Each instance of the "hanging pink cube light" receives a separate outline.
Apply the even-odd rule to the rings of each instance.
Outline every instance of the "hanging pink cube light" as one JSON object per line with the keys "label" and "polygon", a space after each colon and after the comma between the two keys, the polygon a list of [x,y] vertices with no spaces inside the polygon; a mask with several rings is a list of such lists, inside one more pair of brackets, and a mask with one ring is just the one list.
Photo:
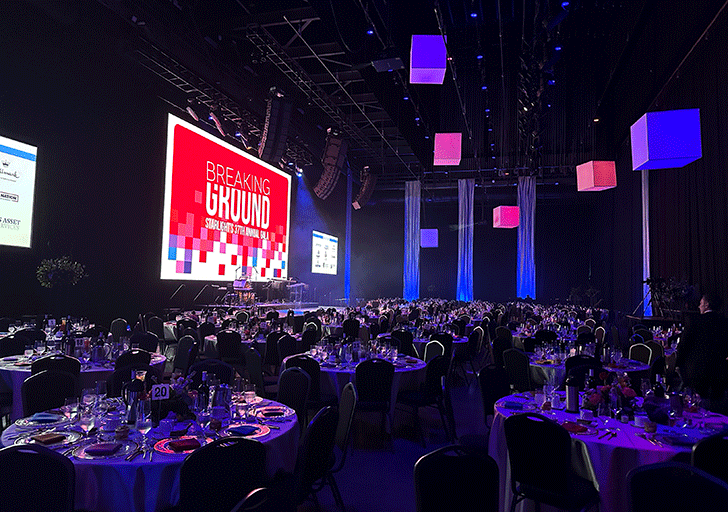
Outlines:
{"label": "hanging pink cube light", "polygon": [[519,226],[519,206],[500,206],[493,209],[493,228],[514,228]]}
{"label": "hanging pink cube light", "polygon": [[452,133],[436,133],[434,143],[434,156],[433,165],[438,166],[442,166],[451,165],[455,166],[459,164],[461,160],[462,134],[458,132]]}
{"label": "hanging pink cube light", "polygon": [[646,113],[630,127],[632,160],[633,170],[680,168],[702,157],[700,117],[699,108]]}
{"label": "hanging pink cube light", "polygon": [[589,161],[576,167],[577,175],[577,187],[578,191],[600,191],[616,187],[617,186],[615,161]]}
{"label": "hanging pink cube light", "polygon": [[447,52],[445,44],[445,39],[440,35],[412,35],[410,59],[410,83],[415,84],[442,84],[444,80],[447,64]]}

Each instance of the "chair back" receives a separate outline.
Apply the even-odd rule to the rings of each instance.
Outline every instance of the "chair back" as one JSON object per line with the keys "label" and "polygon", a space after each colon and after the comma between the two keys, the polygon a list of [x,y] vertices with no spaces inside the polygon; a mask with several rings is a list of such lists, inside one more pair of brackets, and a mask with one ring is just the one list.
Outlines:
{"label": "chair back", "polygon": [[244,350],[244,356],[246,364],[246,369],[251,383],[255,386],[257,394],[260,396],[265,396],[265,386],[263,378],[262,361],[262,357],[258,351],[252,345],[248,349]]}
{"label": "chair back", "polygon": [[296,339],[292,336],[288,334],[285,334],[279,338],[277,342],[277,348],[280,360],[282,360],[289,356],[297,354],[297,343]]}
{"label": "chair back", "polygon": [[360,321],[355,318],[348,318],[342,323],[344,337],[348,337],[350,336],[354,338],[358,338],[359,333]]}
{"label": "chair back", "polygon": [[[663,512],[667,510],[717,510],[728,504],[728,483],[698,468],[685,463],[671,461],[654,464],[643,465],[632,469],[627,475],[628,491],[630,511],[635,512]],[[699,503],[705,504],[700,507]]]}
{"label": "chair back", "polygon": [[521,392],[529,391],[533,389],[530,371],[530,364],[529,357],[522,351],[514,348],[508,349],[503,352],[504,367],[508,376],[508,382],[517,390]]}
{"label": "chair back", "polygon": [[121,336],[126,335],[129,327],[128,323],[125,319],[121,318],[116,318],[111,322],[110,327],[110,332],[114,343],[118,343]]}
{"label": "chair back", "polygon": [[309,424],[300,440],[294,474],[294,493],[299,504],[312,492],[314,484],[326,475],[330,467],[338,421],[338,413],[335,407],[328,406],[321,409]]}
{"label": "chair back", "polygon": [[301,333],[302,344],[302,348],[306,351],[308,350],[318,342],[318,335],[316,329],[311,329],[305,330]]}
{"label": "chair back", "polygon": [[305,317],[302,315],[295,315],[293,318],[293,323],[294,333],[302,333],[303,331],[304,321]]}
{"label": "chair back", "polygon": [[26,328],[15,332],[16,337],[21,337],[27,340],[26,343],[34,344],[37,341],[46,341],[46,333],[40,330],[32,328]]}
{"label": "chair back", "polygon": [[691,464],[696,467],[728,483],[728,466],[725,461],[728,460],[728,434],[722,432],[702,439],[692,446]]}
{"label": "chair back", "polygon": [[211,322],[207,321],[200,324],[198,328],[199,340],[202,341],[207,337],[215,334],[215,325]]}
{"label": "chair back", "polygon": [[72,461],[66,456],[38,444],[10,445],[0,451],[0,487],[3,491],[2,502],[2,509],[6,512],[44,511],[69,512],[74,511],[75,489],[75,469]]}
{"label": "chair back", "polygon": [[252,490],[262,485],[265,480],[266,448],[261,442],[241,437],[224,437],[205,445],[189,454],[180,467],[179,493],[180,491],[179,508],[180,512],[228,512]]}
{"label": "chair back", "polygon": [[60,354],[51,355],[42,357],[34,361],[31,366],[31,376],[45,370],[56,370],[66,372],[80,378],[81,364],[79,360],[73,357]]}
{"label": "chair back", "polygon": [[191,336],[183,336],[179,341],[173,364],[173,370],[180,370],[183,375],[187,375],[189,368],[196,360],[198,352],[198,344],[196,339]]}
{"label": "chair back", "polygon": [[276,367],[280,365],[280,358],[277,343],[279,338],[286,334],[284,331],[271,331],[266,337],[265,353],[263,363],[269,365]]}
{"label": "chair back", "polygon": [[444,350],[444,355],[449,358],[451,357],[452,353],[453,337],[451,334],[443,332],[439,332],[431,335],[430,340],[434,340],[438,341],[443,344]]}
{"label": "chair back", "polygon": [[189,373],[195,372],[195,374],[192,378],[191,387],[197,389],[201,383],[202,377],[202,372],[206,370],[208,377],[213,373],[221,383],[231,385],[235,374],[234,368],[230,365],[220,360],[214,359],[205,359],[196,362],[189,367]]}
{"label": "chair back", "polygon": [[[538,489],[549,490],[557,494],[567,493],[567,477],[571,472],[571,436],[563,427],[541,415],[534,413],[524,413],[507,417],[503,424],[511,468],[511,484],[513,492],[517,495],[517,484]],[[548,450],[543,449],[548,445]]]}
{"label": "chair back", "polygon": [[630,347],[629,352],[629,359],[642,362],[645,364],[649,364],[652,358],[652,349],[644,343],[635,343]]}
{"label": "chair back", "polygon": [[135,332],[130,338],[130,345],[138,344],[140,349],[148,352],[153,353],[157,352],[159,345],[159,339],[157,335],[153,333],[149,332]]}
{"label": "chair back", "polygon": [[576,331],[577,337],[581,334],[586,333],[590,333],[592,332],[592,328],[590,326],[586,325],[582,325],[578,327]]}
{"label": "chair back", "polygon": [[243,310],[239,310],[235,315],[236,320],[241,324],[247,324],[250,318],[250,313],[249,315],[248,311]]}
{"label": "chair back", "polygon": [[394,365],[390,362],[383,359],[369,359],[359,363],[356,367],[355,372],[356,383],[359,402],[373,403],[377,403],[381,404],[383,410],[388,410],[391,399],[392,385],[394,373]]}
{"label": "chair back", "polygon": [[45,370],[26,378],[21,387],[21,393],[24,417],[51,409],[63,407],[66,398],[78,395],[78,378],[70,373],[56,370]]}
{"label": "chair back", "polygon": [[594,334],[597,342],[601,343],[603,345],[606,333],[606,331],[604,327],[600,326],[595,329]]}
{"label": "chair back", "polygon": [[435,357],[442,356],[444,355],[445,351],[444,347],[441,342],[436,340],[433,340],[426,343],[424,351],[423,360],[426,362],[428,362]]}
{"label": "chair back", "polygon": [[349,382],[344,386],[339,403],[338,420],[335,438],[335,445],[340,453],[336,463],[330,472],[338,472],[343,466],[345,461],[349,438],[358,399],[356,389],[353,383]]}
{"label": "chair back", "polygon": [[11,334],[0,338],[0,357],[3,357],[15,355],[20,355],[24,354],[24,351],[27,340],[14,334]]}
{"label": "chair back", "polygon": [[305,425],[305,420],[306,416],[310,385],[310,378],[307,372],[299,367],[291,367],[283,371],[280,375],[278,385],[277,401],[286,405],[294,410],[302,427]]}
{"label": "chair back", "polygon": [[320,365],[318,361],[309,355],[303,354],[298,354],[287,357],[284,361],[285,369],[296,367],[303,369],[308,375],[310,380],[309,393],[309,400],[312,402],[317,402],[320,398]]}
{"label": "chair back", "polygon": [[588,326],[590,329],[594,330],[596,325],[596,320],[592,318],[589,318],[584,321],[584,325]]}
{"label": "chair back", "polygon": [[399,340],[399,353],[412,357],[418,357],[413,343],[413,335],[411,331],[401,330],[395,330],[391,332],[391,337]]}
{"label": "chair back", "polygon": [[485,422],[486,425],[489,416],[494,415],[494,406],[497,401],[510,393],[510,388],[508,382],[508,376],[504,368],[498,365],[493,364],[483,367],[478,373],[478,381],[482,399]]}
{"label": "chair back", "polygon": [[499,477],[498,467],[494,459],[481,449],[458,445],[449,445],[420,457],[414,465],[414,475],[417,512],[440,512],[446,510],[476,510],[486,512],[496,512],[499,508],[499,491],[498,487]]}
{"label": "chair back", "polygon": [[664,357],[664,349],[662,345],[658,342],[651,339],[645,341],[645,345],[646,345],[652,349],[650,365],[655,359],[660,357]]}
{"label": "chair back", "polygon": [[558,337],[557,333],[553,331],[545,329],[537,330],[534,336],[538,345],[546,343],[551,343],[556,341]]}
{"label": "chair back", "polygon": [[442,355],[434,357],[428,361],[425,370],[425,378],[422,390],[424,395],[428,398],[441,397],[442,390],[441,387],[441,378],[448,375],[450,360]]}
{"label": "chair back", "polygon": [[216,334],[217,341],[216,345],[219,359],[226,361],[240,361],[243,355],[242,350],[243,346],[241,336],[238,331],[230,330],[221,330]]}
{"label": "chair back", "polygon": [[115,362],[115,368],[119,368],[136,365],[149,365],[151,361],[151,353],[140,348],[138,349],[131,349],[119,355]]}
{"label": "chair back", "polygon": [[650,382],[655,383],[656,381],[656,376],[659,375],[666,376],[666,360],[664,356],[660,356],[653,359],[650,365],[650,369],[649,374]]}
{"label": "chair back", "polygon": [[147,321],[147,331],[156,335],[158,339],[163,341],[165,339],[164,324],[163,320],[157,316],[152,316]]}
{"label": "chair back", "polygon": [[646,328],[639,328],[634,330],[633,329],[633,334],[640,335],[644,341],[645,342],[652,340],[653,340],[653,332]]}

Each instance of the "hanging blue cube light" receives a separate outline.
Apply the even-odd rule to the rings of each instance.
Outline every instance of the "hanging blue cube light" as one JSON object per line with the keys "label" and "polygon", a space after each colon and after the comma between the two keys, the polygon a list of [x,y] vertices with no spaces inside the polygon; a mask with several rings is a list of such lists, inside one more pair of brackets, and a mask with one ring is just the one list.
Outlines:
{"label": "hanging blue cube light", "polygon": [[700,118],[699,109],[683,109],[677,110],[654,112],[648,112],[632,125],[630,131],[633,170],[680,168],[702,157]]}

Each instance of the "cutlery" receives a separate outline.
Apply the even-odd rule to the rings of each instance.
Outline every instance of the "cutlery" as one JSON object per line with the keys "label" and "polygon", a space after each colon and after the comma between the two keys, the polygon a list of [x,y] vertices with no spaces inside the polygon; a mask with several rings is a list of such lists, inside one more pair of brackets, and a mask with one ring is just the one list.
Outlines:
{"label": "cutlery", "polygon": [[135,450],[127,456],[125,460],[127,461],[131,461],[137,456],[142,453],[142,448],[138,448]]}
{"label": "cutlery", "polygon": [[598,435],[598,439],[602,439],[608,435],[612,434],[611,433],[611,431],[607,430],[604,433],[599,436]]}

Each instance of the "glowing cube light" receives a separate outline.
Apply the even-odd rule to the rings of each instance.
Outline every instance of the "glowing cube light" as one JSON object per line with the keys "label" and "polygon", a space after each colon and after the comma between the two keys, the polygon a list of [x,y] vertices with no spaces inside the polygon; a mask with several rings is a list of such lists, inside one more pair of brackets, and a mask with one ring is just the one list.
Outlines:
{"label": "glowing cube light", "polygon": [[493,228],[514,228],[519,226],[519,206],[500,206],[493,209]]}
{"label": "glowing cube light", "polygon": [[410,83],[415,84],[443,84],[445,73],[447,65],[447,53],[445,45],[445,41],[441,35],[412,35],[412,40],[410,58]]}
{"label": "glowing cube light", "polygon": [[631,141],[632,163],[634,170],[675,168],[682,167],[702,157],[700,122],[699,109],[683,109],[670,111],[650,112],[646,113],[635,123],[631,127]]}
{"label": "glowing cube light", "polygon": [[436,133],[434,144],[434,158],[433,165],[437,166],[454,165],[459,165],[461,158],[462,134],[458,132],[453,133]]}
{"label": "glowing cube light", "polygon": [[577,187],[578,191],[600,191],[616,187],[617,184],[616,177],[615,161],[589,161],[576,167],[577,175]]}

